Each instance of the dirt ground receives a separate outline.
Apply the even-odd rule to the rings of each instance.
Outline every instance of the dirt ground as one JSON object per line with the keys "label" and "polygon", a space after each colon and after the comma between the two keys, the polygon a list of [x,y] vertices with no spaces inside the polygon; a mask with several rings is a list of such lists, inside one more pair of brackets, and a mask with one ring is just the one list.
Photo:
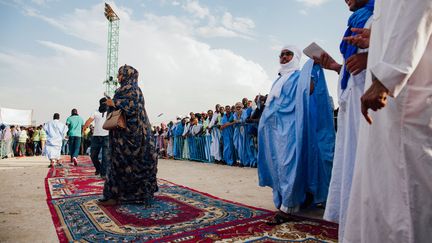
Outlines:
{"label": "dirt ground", "polygon": [[[58,242],[58,241],[47,204],[44,180],[48,171],[48,160],[43,157],[27,157],[25,158],[13,158],[0,160],[0,242]],[[242,168],[188,161],[166,160],[159,160],[158,169],[158,178],[163,179],[204,192],[208,193],[214,196],[252,206],[266,209],[274,210],[271,189],[259,187],[256,168]],[[306,213],[306,215],[319,218],[322,214],[322,210],[314,210]]]}

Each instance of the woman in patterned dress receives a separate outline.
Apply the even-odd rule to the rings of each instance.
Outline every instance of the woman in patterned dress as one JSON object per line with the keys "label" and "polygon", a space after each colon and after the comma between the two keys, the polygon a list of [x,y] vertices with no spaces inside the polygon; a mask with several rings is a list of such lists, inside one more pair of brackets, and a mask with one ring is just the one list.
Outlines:
{"label": "woman in patterned dress", "polygon": [[151,137],[151,126],[144,106],[145,104],[142,92],[138,85],[138,71],[131,66],[125,65],[119,68],[118,79],[120,86],[116,91],[113,99],[107,99],[106,104],[113,110],[121,110],[126,119],[126,129],[116,129],[110,130],[110,153],[112,162],[108,170],[103,193],[103,198],[99,199],[99,204],[106,205],[113,205],[123,203],[142,203],[147,206],[151,204],[155,193],[158,189],[156,178],[157,168],[157,155],[153,141]]}

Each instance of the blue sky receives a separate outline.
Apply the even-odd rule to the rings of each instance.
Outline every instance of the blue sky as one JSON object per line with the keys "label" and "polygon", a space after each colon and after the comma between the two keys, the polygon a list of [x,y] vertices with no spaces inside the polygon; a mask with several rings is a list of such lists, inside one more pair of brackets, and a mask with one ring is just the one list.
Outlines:
{"label": "blue sky", "polygon": [[[268,92],[279,67],[277,55],[284,44],[295,44],[302,49],[315,40],[337,60],[341,60],[338,47],[342,35],[346,27],[346,20],[350,14],[343,0],[232,0],[208,1],[186,0],[130,0],[126,1],[108,1],[121,18],[120,31],[119,65],[126,63],[135,67],[140,71],[140,85],[145,95],[147,111],[153,124],[174,119],[176,115],[185,115],[191,111],[200,112],[213,108],[216,103],[232,105],[243,97],[253,98],[258,93],[264,94]],[[64,0],[0,0],[0,91],[0,107],[34,110],[34,118],[38,124],[50,120],[54,112],[59,112],[64,121],[72,108],[77,108],[85,120],[96,108],[104,90],[102,82],[105,76],[107,36],[107,22],[103,14],[103,1],[83,0],[68,1]],[[337,77],[335,73],[326,72],[330,92],[335,100]]]}

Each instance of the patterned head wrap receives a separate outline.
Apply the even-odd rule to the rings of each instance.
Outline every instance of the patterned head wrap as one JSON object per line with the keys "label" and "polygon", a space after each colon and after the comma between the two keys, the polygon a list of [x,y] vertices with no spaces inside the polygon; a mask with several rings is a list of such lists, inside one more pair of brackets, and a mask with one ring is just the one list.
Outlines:
{"label": "patterned head wrap", "polygon": [[138,86],[138,80],[139,72],[134,68],[131,66],[125,65],[120,67],[118,72],[122,75],[121,81],[120,79],[119,81],[121,86],[128,85]]}

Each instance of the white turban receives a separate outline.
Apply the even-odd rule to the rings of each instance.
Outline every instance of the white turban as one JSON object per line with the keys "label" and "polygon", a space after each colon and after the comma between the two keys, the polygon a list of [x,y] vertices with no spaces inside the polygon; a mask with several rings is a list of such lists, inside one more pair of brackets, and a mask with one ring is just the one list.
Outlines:
{"label": "white turban", "polygon": [[279,73],[280,77],[273,83],[271,90],[267,98],[266,105],[270,104],[271,101],[275,98],[279,98],[281,93],[282,88],[286,81],[295,71],[300,69],[300,63],[302,52],[295,46],[291,45],[287,45],[283,47],[281,51],[287,50],[293,52],[294,56],[293,54],[292,60],[285,64],[281,64],[281,68],[279,69]]}
{"label": "white turban", "polygon": [[293,57],[291,61],[285,64],[281,64],[280,63],[281,67],[279,71],[280,75],[283,75],[288,73],[293,72],[300,69],[300,62],[302,54],[302,52],[295,46],[291,45],[287,45],[282,48],[281,52],[285,50],[287,50],[293,52]]}

